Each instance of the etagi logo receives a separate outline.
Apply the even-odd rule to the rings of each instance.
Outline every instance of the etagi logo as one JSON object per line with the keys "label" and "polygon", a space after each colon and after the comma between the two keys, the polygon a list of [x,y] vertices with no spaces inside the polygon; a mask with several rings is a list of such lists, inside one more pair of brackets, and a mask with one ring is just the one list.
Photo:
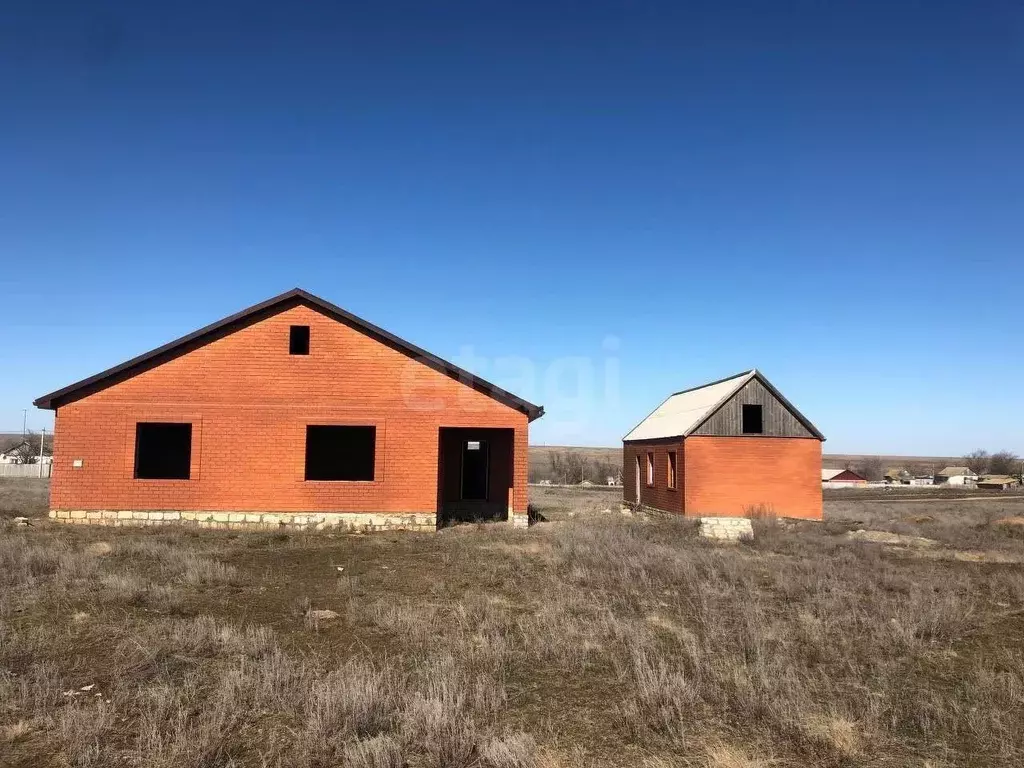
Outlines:
{"label": "etagi logo", "polygon": [[[491,357],[479,355],[471,345],[462,346],[452,363],[472,375],[461,377],[467,386],[452,387],[450,382],[436,376],[414,361],[404,367],[399,385],[403,401],[410,410],[437,412],[450,408],[465,412],[482,412],[493,408],[493,400],[482,393],[476,377],[500,386],[503,390],[544,407],[549,430],[564,434],[585,430],[594,419],[619,407],[621,393],[620,338],[608,335],[601,341],[599,354],[560,357],[540,363],[530,357],[515,355]],[[435,361],[423,357],[419,362],[430,368],[438,368]]]}

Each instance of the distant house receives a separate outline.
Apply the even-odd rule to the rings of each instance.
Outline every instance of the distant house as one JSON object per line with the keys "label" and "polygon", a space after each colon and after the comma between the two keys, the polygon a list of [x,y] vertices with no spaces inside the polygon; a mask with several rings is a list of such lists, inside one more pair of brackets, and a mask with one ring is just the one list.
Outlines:
{"label": "distant house", "polygon": [[[39,459],[39,447],[37,443],[34,447],[26,439],[12,444],[0,451],[0,464],[15,464],[36,463]],[[52,462],[52,457],[48,448],[44,448],[41,463],[47,464]]]}
{"label": "distant house", "polygon": [[932,476],[916,476],[910,480],[910,485],[915,486],[929,486],[934,484],[934,480]]}
{"label": "distant house", "polygon": [[609,475],[606,479],[607,486],[617,486],[619,483],[618,478]]}
{"label": "distant house", "polygon": [[934,484],[945,484],[953,486],[959,486],[972,485],[978,481],[978,475],[967,467],[963,466],[955,466],[951,467],[947,467],[934,475]]}
{"label": "distant house", "polygon": [[1019,485],[1019,481],[1015,478],[1007,476],[987,476],[980,479],[977,483],[978,489],[992,489],[1003,490],[1015,487]]}
{"label": "distant house", "polygon": [[821,478],[823,483],[841,485],[853,485],[866,484],[868,480],[850,469],[821,469]]}
{"label": "distant house", "polygon": [[884,475],[884,481],[888,484],[911,484],[912,476],[907,470],[900,468],[889,468]]}

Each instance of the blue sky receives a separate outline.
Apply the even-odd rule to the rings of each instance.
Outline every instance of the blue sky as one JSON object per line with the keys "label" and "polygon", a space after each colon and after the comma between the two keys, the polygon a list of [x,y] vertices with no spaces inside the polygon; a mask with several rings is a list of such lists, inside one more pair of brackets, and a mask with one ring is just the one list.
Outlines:
{"label": "blue sky", "polygon": [[1024,217],[1024,8],[1012,2],[701,3],[637,2],[241,3],[13,3],[0,20],[0,287],[8,310],[0,355],[0,430],[20,426],[24,406],[33,428],[52,424],[51,414],[31,409],[31,399],[298,285],[548,407],[530,434],[534,442],[613,445],[669,392],[757,366],[829,436],[826,451],[954,455],[980,447],[1024,451],[1020,402]]}

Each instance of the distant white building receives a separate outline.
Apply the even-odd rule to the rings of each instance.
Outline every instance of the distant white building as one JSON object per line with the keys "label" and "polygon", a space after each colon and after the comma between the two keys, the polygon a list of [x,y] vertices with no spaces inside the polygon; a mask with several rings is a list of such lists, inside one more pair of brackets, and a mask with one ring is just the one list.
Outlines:
{"label": "distant white building", "polygon": [[967,467],[963,466],[947,467],[934,475],[934,484],[944,484],[954,486],[964,486],[976,484],[979,476]]}
{"label": "distant white building", "polygon": [[[30,458],[32,463],[39,462],[39,445],[33,446],[26,441],[23,441],[9,446],[0,452],[0,464],[21,464],[28,463],[25,458]],[[45,464],[52,462],[52,457],[47,449],[42,457],[41,462]]]}

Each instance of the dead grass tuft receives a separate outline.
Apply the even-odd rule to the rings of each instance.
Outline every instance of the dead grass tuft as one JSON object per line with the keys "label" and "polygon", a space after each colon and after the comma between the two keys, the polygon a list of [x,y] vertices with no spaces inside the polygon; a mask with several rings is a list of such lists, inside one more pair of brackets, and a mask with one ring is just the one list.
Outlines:
{"label": "dead grass tuft", "polygon": [[170,635],[171,644],[181,653],[189,653],[200,656],[241,655],[256,657],[269,652],[274,646],[274,637],[270,628],[251,625],[240,627],[206,616],[202,616],[188,620],[178,620],[173,624]]}
{"label": "dead grass tuft", "polygon": [[633,732],[642,738],[652,731],[659,734],[680,745],[685,744],[687,724],[693,722],[700,696],[697,688],[680,669],[670,669],[663,660],[654,658],[644,649],[634,649],[628,674],[631,684],[631,695],[620,710],[622,719]]}
{"label": "dead grass tuft", "polygon": [[515,733],[487,741],[481,751],[481,763],[488,768],[535,768],[541,759],[538,747],[532,736],[524,733]]}
{"label": "dead grass tuft", "polygon": [[776,763],[771,760],[753,757],[744,749],[738,746],[721,743],[715,743],[706,748],[705,756],[707,768],[768,768]]}
{"label": "dead grass tuft", "polygon": [[27,736],[34,731],[34,727],[29,721],[23,720],[19,720],[0,729],[0,742],[14,742]]}
{"label": "dead grass tuft", "polygon": [[852,758],[860,754],[862,742],[862,725],[841,716],[810,715],[804,722],[803,727],[808,736],[813,740],[822,744],[830,751],[843,758]]}
{"label": "dead grass tuft", "polygon": [[312,683],[307,711],[306,739],[312,743],[330,744],[339,740],[343,742],[354,737],[364,739],[393,731],[400,697],[397,682],[388,671],[374,668],[364,661],[354,660]]}
{"label": "dead grass tuft", "polygon": [[346,746],[342,754],[342,764],[351,768],[405,768],[407,764],[401,745],[392,736],[383,735],[357,741]]}

